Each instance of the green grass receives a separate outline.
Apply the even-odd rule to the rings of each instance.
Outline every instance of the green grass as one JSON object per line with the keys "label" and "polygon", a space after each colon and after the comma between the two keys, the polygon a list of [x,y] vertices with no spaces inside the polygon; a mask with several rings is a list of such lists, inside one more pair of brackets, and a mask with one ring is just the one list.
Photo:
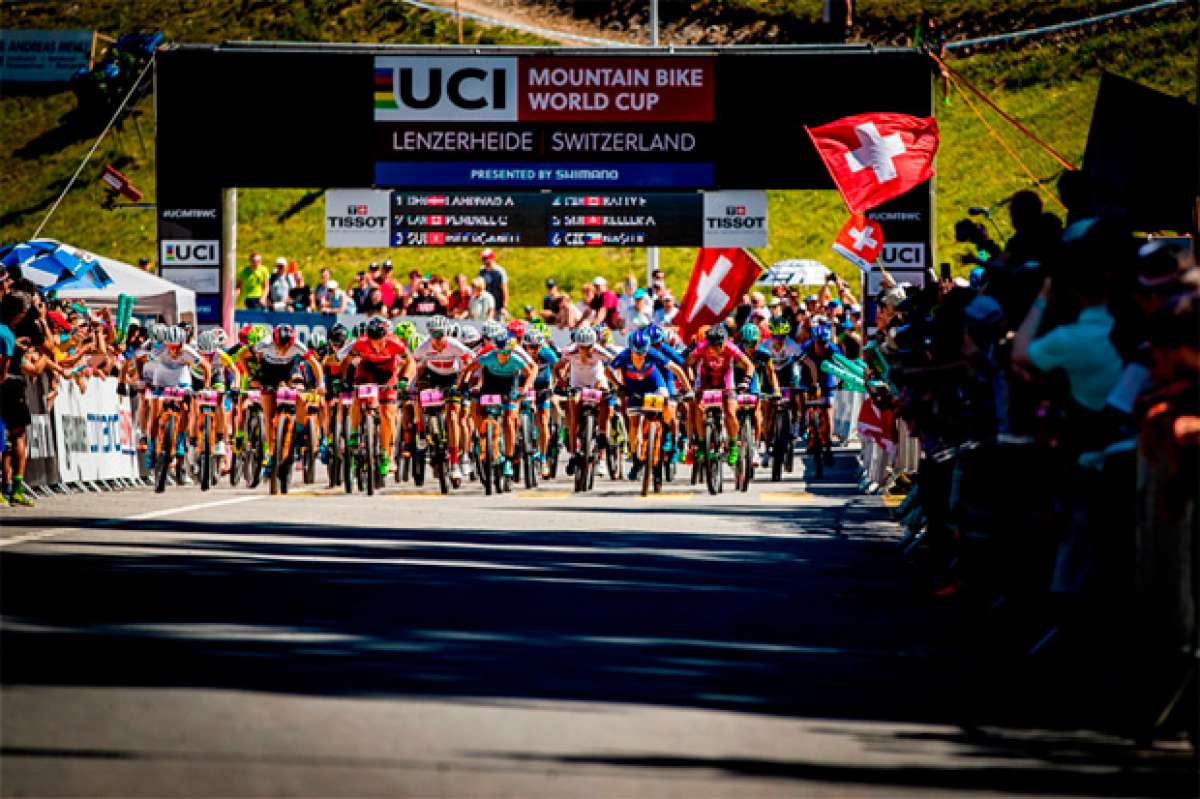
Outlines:
{"label": "green grass", "polygon": [[[1107,69],[1195,101],[1196,21],[1191,11],[1153,18],[1153,24],[1099,31],[1071,43],[1038,44],[951,61],[959,70],[1076,164],[1081,162],[1100,72]],[[48,3],[7,3],[5,24],[20,27],[48,26],[52,15],[61,27],[97,27],[106,32],[159,27],[179,41],[215,41],[235,38],[447,42],[454,40],[454,25],[404,6],[354,1],[288,4],[192,2],[150,3],[95,0],[66,7]],[[0,98],[0,197],[0,243],[28,238],[92,142],[55,140],[52,133],[76,103],[66,92],[43,97],[7,96]],[[328,250],[323,247],[323,202],[317,201],[280,223],[278,217],[306,194],[297,190],[244,190],[239,194],[239,251],[294,258],[308,270],[329,265],[343,281],[369,261],[390,257],[401,267],[441,273],[473,272],[478,263],[475,251]],[[140,104],[146,151],[141,150],[132,124],[104,143],[44,233],[128,261],[154,256],[154,213],[141,211],[105,212],[98,207],[103,194],[96,181],[104,163],[117,163],[152,199],[155,181],[152,106],[148,98]],[[938,159],[938,248],[940,261],[960,253],[953,241],[952,226],[968,205],[995,205],[1031,181],[998,147],[956,94],[949,106],[937,106],[943,144]],[[792,257],[817,258],[849,277],[857,271],[827,249],[846,213],[833,192],[770,192],[770,246],[758,253],[766,262]],[[570,251],[515,249],[498,253],[510,276],[516,303],[537,303],[545,277],[553,276],[572,290],[598,273],[613,281],[629,272],[644,275],[644,253],[636,250]],[[988,118],[1039,178],[1054,179],[1060,167],[994,116]],[[661,252],[669,284],[682,291],[696,251],[672,247]],[[468,24],[469,41],[518,41]],[[31,158],[13,155],[38,140],[53,145]],[[956,5],[979,15],[985,0],[970,0]],[[898,0],[892,6],[906,13],[918,3]],[[884,3],[862,2],[863,13]],[[1074,12],[1091,3],[1068,1]]]}

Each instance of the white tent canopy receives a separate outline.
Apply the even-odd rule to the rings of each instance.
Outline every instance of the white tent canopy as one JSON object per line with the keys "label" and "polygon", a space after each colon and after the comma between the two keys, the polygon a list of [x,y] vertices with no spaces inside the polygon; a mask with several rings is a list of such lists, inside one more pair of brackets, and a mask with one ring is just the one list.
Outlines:
{"label": "white tent canopy", "polygon": [[[69,286],[57,290],[58,297],[69,299],[81,299],[93,306],[116,306],[120,295],[125,294],[135,298],[134,313],[140,315],[161,315],[167,323],[175,323],[184,319],[195,320],[196,306],[196,296],[195,292],[123,262],[93,253],[76,247],[72,247],[81,257],[95,259],[114,281],[103,289],[75,286]],[[48,274],[33,270],[26,270],[26,276],[38,283],[49,285],[53,280]]]}

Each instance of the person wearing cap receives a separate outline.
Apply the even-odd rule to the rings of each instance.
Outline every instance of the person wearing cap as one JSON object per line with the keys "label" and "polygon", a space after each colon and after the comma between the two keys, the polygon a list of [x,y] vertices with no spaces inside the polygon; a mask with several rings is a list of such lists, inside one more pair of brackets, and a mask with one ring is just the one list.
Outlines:
{"label": "person wearing cap", "polygon": [[319,280],[314,289],[314,300],[316,308],[319,312],[324,312],[328,310],[331,304],[332,297],[337,284],[333,281],[331,271],[328,267],[319,269]]}
{"label": "person wearing cap", "polygon": [[619,299],[616,293],[609,290],[606,279],[601,276],[597,276],[592,280],[593,294],[590,304],[592,312],[592,318],[590,322],[592,326],[603,324],[612,330],[621,330],[623,326],[619,310]]}
{"label": "person wearing cap", "polygon": [[276,259],[273,271],[269,279],[265,303],[269,310],[280,311],[286,311],[289,300],[291,287],[291,282],[287,273],[288,263],[287,259],[281,256]]}
{"label": "person wearing cap", "polygon": [[633,291],[632,298],[632,305],[628,320],[628,324],[631,329],[638,329],[648,326],[652,321],[653,312],[650,306],[649,296],[646,290],[642,288],[638,288]]}
{"label": "person wearing cap", "polygon": [[264,265],[261,255],[253,252],[250,256],[249,264],[238,276],[239,293],[246,309],[256,310],[264,308],[264,296],[272,276],[271,270]]}
{"label": "person wearing cap", "polygon": [[396,304],[397,298],[404,294],[394,277],[393,272],[393,264],[389,261],[384,261],[379,281],[379,287],[381,294],[381,302],[385,308],[393,308]]}
{"label": "person wearing cap", "polygon": [[561,293],[556,281],[554,278],[547,278],[545,282],[546,293],[543,298],[541,317],[546,323],[551,323],[558,317],[559,304]]}
{"label": "person wearing cap", "polygon": [[495,252],[489,248],[481,251],[481,266],[479,275],[484,281],[487,292],[491,295],[494,301],[494,318],[501,319],[506,309],[509,298],[509,290],[507,273],[496,261]]}
{"label": "person wearing cap", "polygon": [[661,326],[672,326],[679,311],[674,295],[669,292],[662,294],[658,302],[658,306],[654,312],[654,319],[655,323]]}

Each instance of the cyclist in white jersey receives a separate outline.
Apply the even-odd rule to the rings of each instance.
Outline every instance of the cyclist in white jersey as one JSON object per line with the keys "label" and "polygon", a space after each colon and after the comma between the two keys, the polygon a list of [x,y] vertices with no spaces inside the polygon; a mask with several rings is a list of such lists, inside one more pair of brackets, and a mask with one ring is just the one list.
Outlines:
{"label": "cyclist in white jersey", "polygon": [[[590,326],[581,326],[572,333],[574,345],[568,348],[554,368],[555,381],[561,385],[567,377],[566,386],[573,391],[583,389],[595,389],[608,392],[609,386],[606,368],[613,355],[597,345],[597,335]],[[579,453],[580,447],[577,438],[578,396],[570,396],[567,408],[567,419],[573,453]],[[598,431],[607,431],[610,408],[607,401],[602,401],[598,406],[597,427]],[[601,433],[599,445],[607,446],[606,435]]]}
{"label": "cyclist in white jersey", "polygon": [[[459,374],[472,362],[475,356],[471,350],[456,339],[450,336],[451,323],[446,317],[438,315],[431,318],[427,324],[428,338],[417,347],[413,355],[418,364],[416,381],[419,388],[434,388],[449,393],[457,383]],[[451,469],[448,477],[453,480],[462,480],[463,474],[460,465],[460,437],[463,432],[460,417],[461,405],[456,402],[446,403],[446,417],[448,452]],[[417,402],[416,412],[418,428],[424,430],[423,410]]]}
{"label": "cyclist in white jersey", "polygon": [[[207,388],[211,384],[212,372],[209,364],[196,349],[186,344],[187,334],[181,327],[169,327],[163,335],[163,347],[150,360],[145,370],[148,384],[152,391],[149,411],[151,427],[147,432],[152,436],[157,434],[156,421],[161,414],[162,400],[158,395],[164,388],[179,388],[191,390],[193,386],[192,367],[197,366],[202,376],[202,385]],[[190,430],[190,407],[185,407],[180,430]]]}

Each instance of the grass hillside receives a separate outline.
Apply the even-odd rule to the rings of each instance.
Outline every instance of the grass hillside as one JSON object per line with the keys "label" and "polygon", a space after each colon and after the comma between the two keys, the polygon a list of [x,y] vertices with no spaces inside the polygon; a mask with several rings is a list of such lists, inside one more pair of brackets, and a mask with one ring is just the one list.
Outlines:
{"label": "grass hillside", "polygon": [[[1196,20],[1194,6],[1185,5],[1168,12],[1137,17],[1138,23],[1104,27],[1069,39],[1048,40],[952,60],[953,65],[1077,165],[1081,161],[1099,76],[1105,69],[1196,101]],[[430,43],[455,41],[454,23],[401,4],[348,0],[279,3],[202,0],[139,1],[93,0],[85,3],[6,2],[4,27],[89,27],[110,34],[134,30],[162,29],[171,41],[211,42],[240,39]],[[92,142],[71,136],[63,123],[76,104],[69,91],[45,96],[0,96],[0,197],[0,243],[29,238]],[[154,199],[153,102],[148,98],[138,106],[144,151],[132,120],[106,140],[43,233],[128,261],[154,254],[155,223],[152,211],[101,211],[98,176],[105,163],[115,163]],[[473,271],[477,262],[474,251],[325,250],[320,200],[284,217],[308,192],[291,190],[246,190],[239,194],[239,251],[293,257],[308,270],[330,265],[342,280],[369,261],[391,257],[398,265],[436,272]],[[957,253],[951,227],[968,205],[995,205],[1032,182],[1023,170],[1009,158],[957,94],[937,110],[943,141],[938,163],[939,258],[947,261]],[[758,253],[767,262],[789,257],[819,258],[848,276],[856,271],[827,249],[845,214],[833,192],[771,192],[771,246]],[[570,287],[600,273],[612,280],[627,272],[644,273],[644,254],[637,250],[561,251],[531,249],[502,251],[499,258],[508,268],[517,302],[534,302],[547,275]],[[945,16],[954,30],[989,33],[995,20],[1037,24],[1130,3],[1069,1],[1051,4],[969,0],[941,5],[959,12]],[[1039,179],[1053,180],[1060,169],[1051,159],[989,113],[988,119]],[[887,7],[897,11],[896,32],[921,4],[913,0],[862,0],[859,19],[887,19]],[[695,253],[689,249],[664,249],[661,257],[671,285],[683,289]],[[466,39],[473,43],[539,43],[528,38],[466,23]],[[797,0],[725,0],[729,13],[755,5],[766,12],[819,6]],[[260,126],[303,124],[303,120],[254,120]]]}

